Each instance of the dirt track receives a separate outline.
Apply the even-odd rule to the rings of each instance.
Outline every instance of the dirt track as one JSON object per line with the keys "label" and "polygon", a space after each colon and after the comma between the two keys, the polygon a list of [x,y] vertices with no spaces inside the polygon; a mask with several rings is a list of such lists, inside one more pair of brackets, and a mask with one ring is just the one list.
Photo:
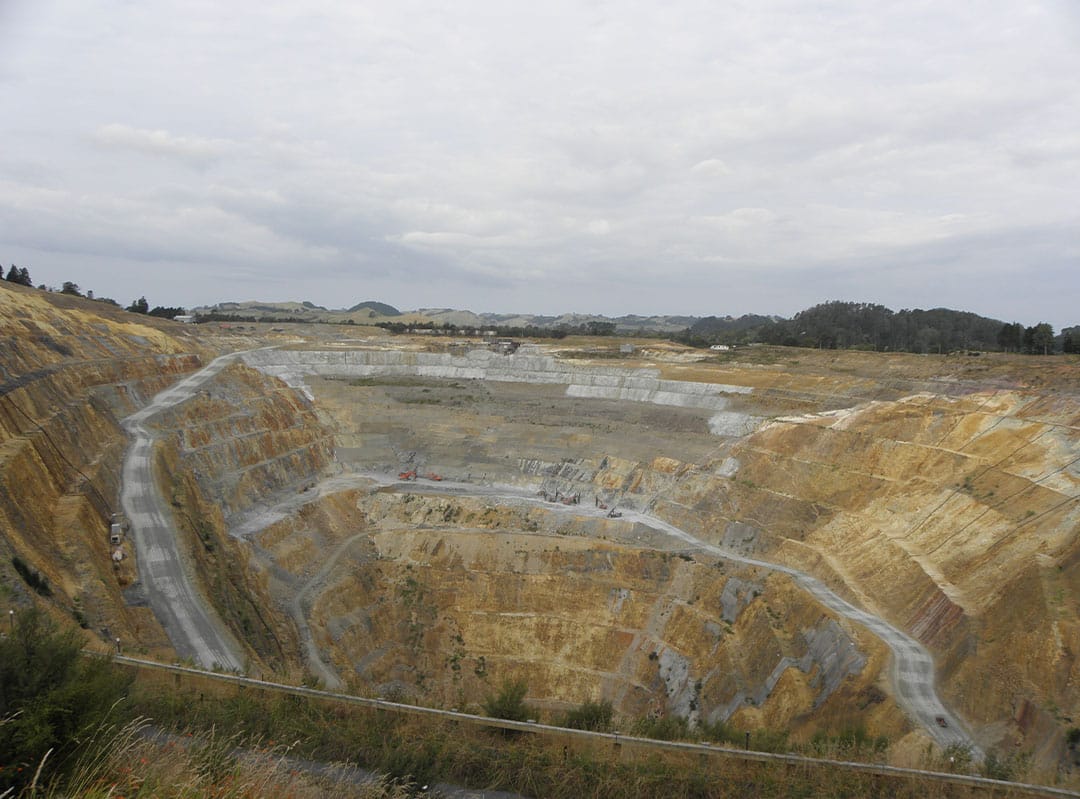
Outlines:
{"label": "dirt track", "polygon": [[177,529],[167,504],[161,495],[153,473],[154,433],[144,424],[160,411],[189,399],[201,385],[216,376],[235,356],[227,355],[216,359],[203,369],[155,396],[149,404],[123,421],[123,426],[134,439],[125,458],[122,476],[121,504],[130,523],[137,553],[140,579],[154,613],[162,624],[178,654],[183,658],[190,658],[205,668],[243,669],[243,660],[239,647],[232,639],[210,605],[199,592],[185,569],[185,564],[177,545]]}
{"label": "dirt track", "polygon": [[[816,578],[790,567],[746,556],[702,541],[689,533],[648,514],[626,511],[622,518],[650,528],[689,548],[722,558],[790,575],[798,585],[827,607],[868,629],[888,646],[894,656],[890,676],[896,698],[914,724],[922,728],[942,747],[956,744],[968,747],[980,759],[983,753],[964,729],[963,722],[945,706],[935,691],[935,663],[923,646],[882,619],[856,607],[840,597]],[[304,502],[312,502],[330,492],[367,485],[390,486],[397,492],[476,497],[505,502],[541,505],[570,517],[605,516],[605,511],[586,506],[544,502],[531,493],[500,485],[481,485],[452,481],[433,483],[401,481],[382,473],[366,472],[327,481],[327,486],[308,492]],[[322,569],[306,583],[292,603],[297,622],[306,630],[308,624],[301,611],[301,600],[317,588],[335,565],[338,557],[354,541],[355,537],[347,540],[328,557]],[[288,498],[279,505],[252,513],[242,526],[247,535],[255,534],[261,521],[269,522],[297,509],[300,503],[296,498]],[[341,683],[314,649],[308,629],[306,637],[309,663],[330,685]]]}

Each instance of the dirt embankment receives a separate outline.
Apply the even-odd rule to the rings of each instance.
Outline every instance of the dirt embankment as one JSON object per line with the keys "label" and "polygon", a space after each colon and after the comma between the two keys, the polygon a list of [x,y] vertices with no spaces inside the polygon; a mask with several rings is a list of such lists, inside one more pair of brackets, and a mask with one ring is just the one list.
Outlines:
{"label": "dirt embankment", "polygon": [[460,478],[547,486],[649,511],[709,541],[775,557],[821,576],[836,590],[915,636],[935,653],[942,692],[976,727],[983,744],[1031,752],[1046,765],[1065,756],[1066,734],[1080,719],[1078,679],[1077,467],[1080,372],[1075,358],[1044,359],[998,356],[950,358],[765,349],[749,353],[753,362],[660,364],[663,377],[747,388],[750,394],[734,393],[727,410],[766,421],[741,439],[715,433],[709,411],[569,396],[557,386],[496,384],[390,374],[336,381],[326,376],[309,380],[318,402],[337,423],[341,458],[362,468],[392,469],[407,463]]}
{"label": "dirt embankment", "polygon": [[[143,404],[146,399],[197,367],[216,346],[176,324],[138,317],[91,301],[48,294],[0,283],[0,329],[5,345],[0,358],[0,590],[14,606],[36,600],[83,625],[96,639],[120,637],[126,647],[148,651],[168,648],[168,642],[150,611],[127,602],[124,593],[136,578],[130,545],[125,540],[117,547],[110,542],[111,514],[117,510],[120,467],[127,440],[117,421]],[[113,560],[118,551],[125,559]]]}
{"label": "dirt embankment", "polygon": [[[325,498],[259,534],[251,545],[228,538],[230,520],[266,501],[301,493],[336,464],[395,471],[408,465],[481,483],[500,482],[581,493],[583,500],[647,510],[708,541],[773,557],[821,576],[836,590],[916,636],[936,654],[942,693],[975,724],[982,743],[1008,743],[1048,764],[1062,760],[1067,729],[1080,725],[1080,546],[1078,536],[1080,373],[1075,358],[954,358],[766,350],[691,365],[685,351],[638,363],[640,386],[593,367],[587,392],[552,384],[485,382],[467,376],[318,378],[310,381],[315,403],[270,377],[232,366],[195,399],[159,417],[161,481],[189,533],[188,550],[212,598],[250,649],[253,664],[285,672],[300,667],[308,636],[346,682],[454,705],[474,704],[500,677],[523,674],[549,711],[590,698],[612,698],[626,715],[665,712],[809,731],[856,721],[891,736],[905,729],[893,702],[882,694],[884,654],[874,642],[815,605],[783,578],[648,550],[612,522],[579,527],[554,522],[555,516],[426,497],[413,500],[362,492]],[[203,340],[204,333],[70,299],[0,285],[0,327],[10,343],[0,363],[1,585],[16,603],[50,590],[52,606],[154,652],[169,649],[156,622],[121,593],[134,574],[129,560],[114,568],[107,533],[125,441],[116,420],[232,342]],[[655,405],[684,400],[676,382],[689,379],[722,387],[723,403]],[[573,373],[573,366],[543,358],[529,364]],[[864,660],[858,668],[843,656],[845,644]]]}
{"label": "dirt embankment", "polygon": [[[629,545],[635,534],[628,523],[596,520],[590,528],[540,507],[516,507],[470,499],[357,492],[345,504],[342,495],[310,504],[298,517],[278,522],[255,538],[279,582],[276,592],[305,590],[304,611],[327,659],[354,690],[474,709],[507,678],[524,678],[532,702],[548,716],[585,701],[608,699],[624,719],[672,714],[747,728],[785,729],[807,737],[818,729],[861,725],[895,737],[907,730],[903,717],[878,686],[886,654],[875,641],[805,598],[784,577],[704,559]],[[351,525],[328,529],[348,506],[356,517]]]}

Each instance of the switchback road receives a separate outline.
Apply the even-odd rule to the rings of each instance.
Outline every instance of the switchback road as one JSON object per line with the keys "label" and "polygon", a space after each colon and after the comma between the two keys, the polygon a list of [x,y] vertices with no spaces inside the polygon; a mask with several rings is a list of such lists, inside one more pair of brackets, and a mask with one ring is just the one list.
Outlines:
{"label": "switchback road", "polygon": [[[691,549],[729,560],[789,575],[794,582],[834,612],[866,628],[886,644],[893,656],[890,677],[897,702],[915,724],[922,728],[941,746],[958,745],[968,747],[976,759],[982,760],[983,752],[966,732],[964,722],[946,707],[936,693],[934,661],[927,650],[917,641],[879,617],[858,608],[839,596],[817,578],[788,566],[749,557],[703,541],[687,532],[651,515],[625,510],[622,520],[640,524],[661,533]],[[303,500],[293,497],[276,506],[252,514],[240,527],[248,536],[260,528],[260,520],[268,523],[296,510],[300,504],[312,501],[333,491],[375,483],[403,492],[473,496],[513,502],[540,505],[556,511],[583,517],[605,515],[605,511],[585,505],[566,505],[546,501],[512,486],[483,485],[447,480],[437,483],[416,482],[396,480],[390,475],[373,472],[364,472],[334,478],[326,485],[308,493]]]}
{"label": "switchback road", "polygon": [[211,606],[193,585],[186,572],[177,542],[177,530],[170,508],[160,493],[153,474],[153,450],[155,434],[145,425],[151,418],[165,409],[188,399],[240,354],[235,353],[217,358],[206,367],[155,396],[147,406],[123,420],[122,424],[133,440],[125,457],[122,473],[121,505],[130,523],[137,554],[139,577],[151,607],[181,658],[190,658],[206,669],[218,668],[239,671],[244,667],[241,649],[225,628]]}

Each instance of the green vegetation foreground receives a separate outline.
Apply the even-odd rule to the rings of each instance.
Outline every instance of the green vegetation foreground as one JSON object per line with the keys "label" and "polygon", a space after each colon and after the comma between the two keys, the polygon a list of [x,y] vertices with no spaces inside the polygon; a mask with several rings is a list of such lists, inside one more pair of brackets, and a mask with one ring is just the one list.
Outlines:
{"label": "green vegetation foreground", "polygon": [[[916,778],[877,775],[819,767],[728,759],[705,762],[692,754],[631,759],[609,746],[583,752],[535,735],[496,730],[301,697],[226,688],[228,695],[178,690],[148,672],[133,680],[130,672],[105,658],[81,656],[77,630],[62,630],[33,607],[20,613],[8,635],[0,641],[0,761],[1,797],[191,797],[336,796],[386,797],[410,795],[410,786],[438,781],[547,797],[971,797],[1010,794]],[[388,777],[375,783],[342,779],[341,772],[314,777],[292,766],[287,754],[321,761],[354,763]],[[500,710],[521,691],[492,698]],[[606,718],[602,708],[584,721]]]}

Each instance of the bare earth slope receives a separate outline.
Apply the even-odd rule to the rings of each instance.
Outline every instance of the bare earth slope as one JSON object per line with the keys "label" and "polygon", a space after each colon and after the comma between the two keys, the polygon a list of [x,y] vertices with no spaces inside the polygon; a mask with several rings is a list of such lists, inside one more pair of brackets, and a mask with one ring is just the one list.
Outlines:
{"label": "bare earth slope", "polygon": [[[131,314],[94,302],[4,284],[0,284],[0,327],[4,343],[0,372],[0,587],[11,604],[48,599],[52,606],[111,641],[114,636],[147,650],[166,650],[170,644],[153,615],[140,601],[131,544],[110,545],[111,513],[118,511],[120,464],[128,441],[118,421],[169,384],[197,368],[216,345],[175,324]],[[38,575],[37,586],[26,580],[25,575]]]}
{"label": "bare earth slope", "polygon": [[[743,354],[754,362],[687,363],[679,352],[641,353],[625,364],[572,352],[551,360],[536,350],[500,360],[435,352],[398,355],[380,349],[366,354],[353,348],[331,354],[280,353],[262,366],[307,389],[337,424],[339,457],[357,467],[393,472],[409,463],[460,479],[558,489],[656,514],[703,539],[810,571],[855,603],[884,618],[925,645],[938,662],[938,681],[945,698],[974,725],[981,745],[1026,750],[1045,763],[1068,762],[1065,735],[1077,716],[1077,552],[1074,460],[1077,374],[1075,360],[996,356],[936,358],[760,349]],[[371,658],[355,651],[365,669]]]}
{"label": "bare earth slope", "polygon": [[[1075,358],[933,357],[754,348],[717,357],[658,342],[640,342],[629,355],[591,338],[501,355],[473,342],[372,338],[336,341],[346,329],[291,328],[322,341],[248,355],[142,415],[152,397],[226,352],[256,347],[265,341],[138,317],[88,301],[0,286],[0,325],[8,345],[0,360],[0,588],[12,603],[39,601],[84,623],[94,635],[162,656],[192,655],[146,605],[153,547],[124,540],[115,563],[107,523],[119,505],[126,416],[142,427],[161,507],[175,518],[177,563],[238,646],[232,658],[255,672],[307,670],[322,682],[449,706],[474,707],[506,677],[526,678],[531,702],[548,717],[587,699],[610,699],[624,723],[647,714],[786,732],[799,738],[856,727],[891,738],[896,759],[969,729],[985,751],[1028,753],[1042,769],[1063,774],[1074,766],[1066,735],[1080,721],[1080,546],[1076,530],[1080,369]],[[837,597],[882,620],[911,638],[949,711],[948,736],[894,693],[896,660],[873,631]],[[395,487],[397,473],[414,469],[420,479]]]}

